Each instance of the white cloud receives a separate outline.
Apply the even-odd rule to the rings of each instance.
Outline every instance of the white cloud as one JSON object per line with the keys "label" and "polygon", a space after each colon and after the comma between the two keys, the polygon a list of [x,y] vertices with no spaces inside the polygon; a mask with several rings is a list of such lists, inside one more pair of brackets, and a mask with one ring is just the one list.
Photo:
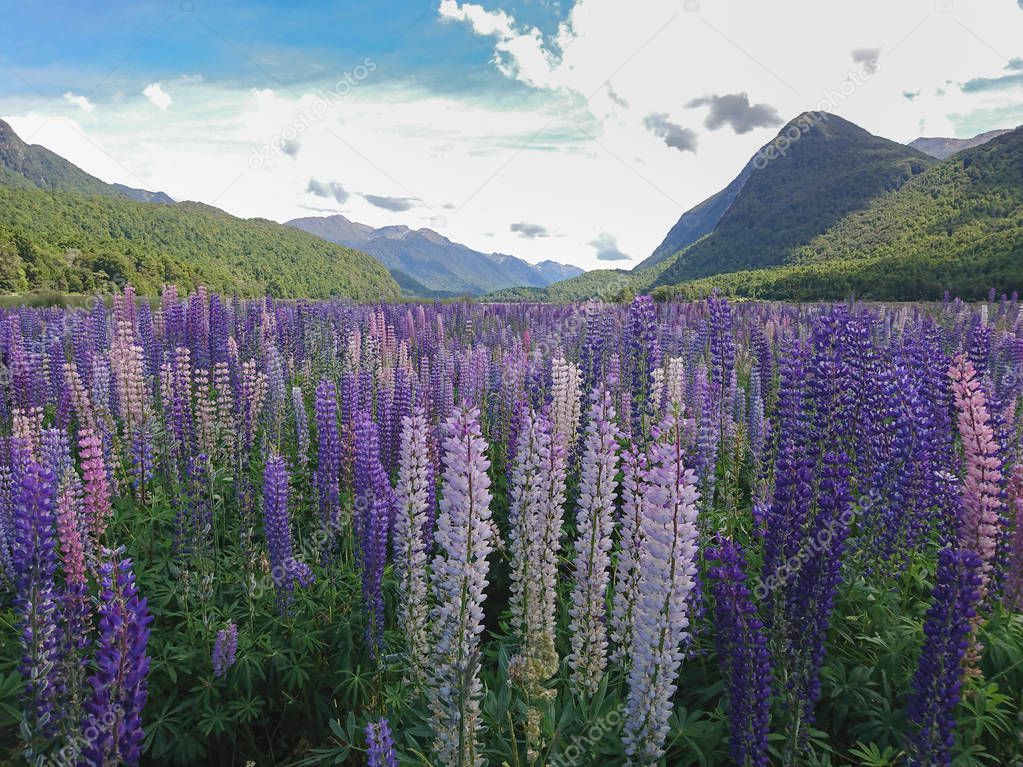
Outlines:
{"label": "white cloud", "polygon": [[69,91],[63,94],[62,98],[67,102],[87,113],[92,113],[95,107],[86,96],[79,95]]}
{"label": "white cloud", "polygon": [[159,82],[148,84],[143,90],[142,94],[147,97],[152,104],[162,111],[166,111],[172,102],[170,95],[165,92]]}

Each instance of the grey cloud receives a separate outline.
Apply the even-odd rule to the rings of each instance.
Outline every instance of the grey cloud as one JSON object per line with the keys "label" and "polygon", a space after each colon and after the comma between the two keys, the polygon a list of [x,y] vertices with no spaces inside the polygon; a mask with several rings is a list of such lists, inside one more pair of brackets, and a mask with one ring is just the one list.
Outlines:
{"label": "grey cloud", "polygon": [[1016,71],[1023,71],[1023,58],[1014,58],[1009,61],[1006,67],[1007,70]]}
{"label": "grey cloud", "polygon": [[333,198],[339,203],[343,203],[348,199],[349,194],[339,182],[322,182],[311,178],[308,183],[306,191],[317,196],[327,198]]}
{"label": "grey cloud", "polygon": [[612,102],[624,109],[629,107],[629,103],[614,90],[610,82],[608,82],[607,85],[608,95]]}
{"label": "grey cloud", "polygon": [[281,151],[287,155],[294,158],[297,154],[300,148],[300,142],[296,139],[284,141],[281,146]]}
{"label": "grey cloud", "polygon": [[415,206],[416,202],[413,198],[383,196],[368,194],[362,194],[363,198],[372,205],[390,211],[407,211]]}
{"label": "grey cloud", "polygon": [[615,237],[607,233],[601,233],[593,240],[589,244],[595,248],[597,260],[606,261],[615,261],[628,260],[631,258],[619,250]]}
{"label": "grey cloud", "polygon": [[709,106],[709,113],[704,123],[709,130],[716,130],[728,124],[738,134],[744,134],[756,128],[777,126],[783,122],[776,108],[767,104],[750,105],[747,93],[713,95],[692,100],[685,107],[690,108]]}
{"label": "grey cloud", "polygon": [[881,48],[858,48],[851,51],[851,56],[854,63],[862,65],[870,74],[877,73]]}
{"label": "grey cloud", "polygon": [[689,151],[695,153],[697,145],[697,134],[691,130],[670,122],[666,113],[648,114],[643,121],[644,126],[655,135],[663,139],[665,144],[680,151]]}
{"label": "grey cloud", "polygon": [[510,230],[517,233],[521,236],[528,239],[543,238],[550,236],[547,228],[541,225],[525,222],[518,222],[510,224]]}

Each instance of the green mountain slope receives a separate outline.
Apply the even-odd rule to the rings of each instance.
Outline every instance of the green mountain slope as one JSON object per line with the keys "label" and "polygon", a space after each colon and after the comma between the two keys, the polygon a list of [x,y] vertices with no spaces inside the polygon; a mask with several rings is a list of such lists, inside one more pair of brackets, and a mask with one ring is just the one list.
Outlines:
{"label": "green mountain slope", "polygon": [[[129,196],[115,187],[87,173],[57,154],[41,146],[25,144],[5,121],[0,120],[0,185],[17,188],[37,188],[46,190],[118,197]],[[145,190],[131,190],[135,192],[142,192]]]}
{"label": "green mountain slope", "polygon": [[361,300],[398,298],[399,286],[379,262],[367,255],[264,219],[241,220],[210,206],[194,203],[157,205],[104,196],[0,187],[0,293],[40,288],[69,292],[91,292],[130,282],[143,294],[156,294],[164,282],[175,282],[188,289],[202,282],[215,290],[247,296],[312,297],[343,296]]}
{"label": "green mountain slope", "polygon": [[0,120],[0,293],[44,289],[66,292],[106,291],[130,281],[143,294],[157,294],[162,284],[172,281],[188,289],[202,282],[214,290],[251,296],[267,293],[281,297],[315,297],[342,296],[362,300],[398,298],[402,292],[387,270],[372,257],[264,219],[244,220],[200,203],[176,203],[163,193],[104,183],[46,148],[24,143],[5,122]]}
{"label": "green mountain slope", "polygon": [[914,149],[873,135],[838,116],[823,113],[816,118],[807,112],[789,123],[775,140],[757,154],[762,159],[712,233],[680,253],[658,279],[656,284],[672,284],[710,275],[780,265],[790,261],[794,250],[830,228],[845,216],[865,207],[874,197],[897,188],[935,163],[934,159]]}
{"label": "green mountain slope", "polygon": [[981,145],[961,152],[935,166],[889,194],[878,197],[866,209],[851,214],[795,252],[790,266],[720,275],[659,290],[659,295],[694,295],[716,289],[738,296],[784,299],[842,298],[852,293],[864,298],[891,299],[936,299],[945,289],[965,298],[982,298],[991,287],[1002,293],[1023,289],[1023,127]]}
{"label": "green mountain slope", "polygon": [[852,214],[795,252],[795,260],[805,263],[870,255],[891,257],[919,253],[937,258],[980,248],[984,250],[999,247],[1005,233],[1017,232],[1023,225],[1023,127],[981,145],[959,153],[912,180],[896,192],[878,198],[865,210]]}

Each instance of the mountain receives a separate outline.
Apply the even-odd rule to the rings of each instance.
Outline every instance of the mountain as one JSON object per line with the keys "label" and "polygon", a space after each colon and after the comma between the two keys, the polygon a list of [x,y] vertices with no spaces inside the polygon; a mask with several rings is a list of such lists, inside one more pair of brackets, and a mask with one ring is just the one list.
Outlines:
{"label": "mountain", "polygon": [[652,255],[639,264],[636,269],[641,270],[655,266],[714,231],[721,219],[732,205],[755,168],[755,158],[746,165],[738,176],[725,188],[685,213],[681,217]]}
{"label": "mountain", "polygon": [[[694,298],[717,290],[732,296],[780,300],[844,299],[851,295],[876,300],[936,300],[947,289],[964,298],[983,298],[991,288],[1008,293],[1023,287],[1023,127],[940,161],[921,157],[909,148],[909,155],[833,116],[826,122],[845,136],[807,141],[810,152],[798,157],[796,148],[810,136],[806,134],[790,145],[787,157],[777,156],[751,174],[713,232],[672,257],[631,271],[596,271],[541,289],[501,291],[492,300],[580,300],[593,297],[608,300],[634,292],[650,292],[658,298]],[[735,262],[765,253],[726,225],[738,208],[750,231],[766,237],[765,229],[777,227],[785,244],[780,265],[772,258],[749,269],[734,269]],[[671,274],[684,259],[716,239],[735,250],[724,250],[721,273],[679,278]],[[840,195],[837,203],[824,195],[833,186],[819,177],[832,169],[860,192]],[[863,178],[855,170],[857,156],[863,157],[862,167],[872,169],[874,178]],[[837,217],[832,214],[836,205],[850,206],[855,198],[858,207]],[[779,200],[792,200],[792,211],[774,204],[768,190]],[[820,192],[821,200],[808,199],[804,187]],[[795,157],[801,173],[783,167]]]}
{"label": "mountain", "polygon": [[41,146],[27,144],[18,137],[9,124],[0,119],[0,185],[18,188],[36,188],[52,191],[123,197],[140,202],[174,203],[173,199],[164,193],[131,188],[121,184],[109,184],[87,173],[57,154]]}
{"label": "mountain", "polygon": [[1009,133],[1011,129],[1004,129],[985,132],[968,139],[963,139],[940,137],[920,137],[909,143],[909,146],[919,150],[935,158],[943,160],[960,151],[982,145],[993,139]]}
{"label": "mountain", "polygon": [[404,226],[391,226],[375,229],[367,225],[351,221],[341,214],[323,217],[310,217],[294,219],[286,224],[332,242],[356,248],[374,256],[393,272],[399,272],[424,286],[429,291],[441,291],[446,294],[478,295],[513,286],[545,286],[556,280],[582,273],[581,269],[548,261],[535,266],[513,256],[483,253],[454,242],[432,230],[424,228],[414,230]]}
{"label": "mountain", "polygon": [[808,300],[856,296],[868,299],[907,300],[936,299],[947,289],[966,299],[983,299],[991,288],[1007,294],[1023,286],[1023,127],[978,146],[959,152],[888,194],[880,196],[863,210],[851,214],[795,252],[791,266],[721,275],[659,291],[662,297],[704,294],[715,288],[732,295],[787,300]]}
{"label": "mountain", "polygon": [[875,197],[895,189],[933,165],[936,160],[915,149],[877,136],[835,115],[824,113],[804,113],[783,128],[776,139],[763,147],[751,161],[755,167],[710,234],[681,251],[657,279],[655,285],[673,284],[710,275],[780,265],[790,262],[794,251],[831,227],[847,215],[865,207]]}
{"label": "mountain", "polygon": [[160,194],[130,189],[153,202],[136,202],[129,194],[90,175],[49,150],[23,143],[6,123],[0,122],[0,293],[38,289],[83,293],[106,291],[130,281],[142,295],[157,295],[163,283],[174,282],[187,289],[202,283],[215,290],[247,296],[312,297],[342,296],[360,300],[393,299],[401,295],[397,283],[380,263],[370,256],[264,219],[240,219],[211,206],[190,202],[152,204],[163,199]]}

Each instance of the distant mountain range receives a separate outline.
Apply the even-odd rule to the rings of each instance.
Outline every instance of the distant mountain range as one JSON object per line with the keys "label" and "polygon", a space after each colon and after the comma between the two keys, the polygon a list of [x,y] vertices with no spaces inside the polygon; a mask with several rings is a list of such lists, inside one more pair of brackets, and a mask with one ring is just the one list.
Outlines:
{"label": "distant mountain range", "polygon": [[945,159],[960,151],[981,145],[1012,131],[1007,129],[990,131],[979,134],[971,138],[964,139],[941,137],[920,137],[909,143],[910,146],[938,159]]}
{"label": "distant mountain range", "polygon": [[[758,152],[727,187],[683,215],[652,255],[633,270],[599,270],[538,290],[508,290],[492,295],[493,299],[577,300],[593,297],[611,298],[623,291],[653,292],[662,296],[703,294],[715,289],[741,296],[784,299],[844,298],[850,294],[882,299],[937,299],[946,288],[966,297],[981,297],[992,287],[1004,292],[1023,287],[1023,129],[996,131],[963,141],[963,148],[942,161],[916,148],[880,138],[833,114],[801,114]],[[913,143],[942,154],[955,146],[954,139],[919,139]]]}
{"label": "distant mountain range", "polygon": [[534,265],[516,257],[497,253],[486,254],[457,243],[430,229],[424,228],[413,230],[406,226],[389,226],[376,229],[338,214],[329,216],[297,218],[286,224],[335,243],[358,249],[376,257],[388,268],[400,283],[423,285],[429,293],[478,295],[510,287],[540,287],[581,274],[582,269],[549,261]]}
{"label": "distant mountain range", "polygon": [[174,282],[187,290],[201,283],[219,291],[249,296],[312,297],[342,296],[362,300],[396,299],[402,293],[397,283],[376,258],[264,219],[239,219],[213,207],[193,202],[175,202],[166,194],[105,183],[47,149],[24,143],[6,123],[0,120],[0,293],[42,288],[65,292],[107,291],[130,281],[142,294],[157,295],[163,283]]}

